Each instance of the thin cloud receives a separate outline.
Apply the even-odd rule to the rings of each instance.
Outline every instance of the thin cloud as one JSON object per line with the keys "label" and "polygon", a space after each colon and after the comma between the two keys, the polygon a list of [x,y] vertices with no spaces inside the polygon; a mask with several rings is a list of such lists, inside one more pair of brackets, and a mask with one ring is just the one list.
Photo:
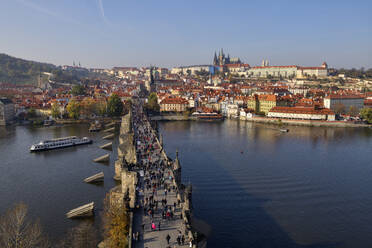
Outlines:
{"label": "thin cloud", "polygon": [[102,0],[97,0],[97,4],[100,12],[100,15],[103,21],[108,25],[110,25],[110,23],[107,18],[106,18],[104,9]]}
{"label": "thin cloud", "polygon": [[73,19],[62,15],[58,13],[53,11],[34,3],[34,2],[26,0],[15,0],[19,3],[26,7],[39,12],[56,18],[61,20],[65,22],[82,25],[81,24],[81,23],[76,20]]}

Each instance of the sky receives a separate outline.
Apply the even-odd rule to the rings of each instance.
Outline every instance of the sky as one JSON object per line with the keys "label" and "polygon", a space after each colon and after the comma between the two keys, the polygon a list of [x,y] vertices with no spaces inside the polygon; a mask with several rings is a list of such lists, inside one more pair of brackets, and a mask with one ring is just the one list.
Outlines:
{"label": "sky", "polygon": [[271,65],[290,65],[319,66],[325,60],[330,67],[339,68],[372,68],[372,0],[314,0],[310,1],[300,0],[157,0],[0,0],[0,52],[21,58],[61,65],[72,65],[73,61],[89,68],[110,68],[114,66],[147,66],[152,65],[168,67],[186,65],[211,64],[214,52],[222,48],[232,57],[240,57],[242,61],[252,66],[261,64],[262,59],[267,59]]}

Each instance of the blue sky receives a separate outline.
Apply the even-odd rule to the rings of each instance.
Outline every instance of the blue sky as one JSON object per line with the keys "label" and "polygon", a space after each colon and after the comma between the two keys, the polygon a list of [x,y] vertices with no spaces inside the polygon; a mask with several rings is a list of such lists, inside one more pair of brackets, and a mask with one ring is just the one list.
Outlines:
{"label": "blue sky", "polygon": [[211,63],[214,51],[223,47],[225,52],[233,57],[238,56],[245,62],[257,66],[263,59],[268,59],[271,65],[295,65],[316,66],[325,61],[332,67],[372,68],[372,1],[314,0],[310,1],[300,0],[268,0],[264,1],[246,0],[215,1],[209,0],[71,0],[2,0],[0,4],[0,52],[23,58],[53,63],[59,65],[80,61],[83,66],[108,68],[114,66],[146,66],[150,64],[169,67],[183,65]]}

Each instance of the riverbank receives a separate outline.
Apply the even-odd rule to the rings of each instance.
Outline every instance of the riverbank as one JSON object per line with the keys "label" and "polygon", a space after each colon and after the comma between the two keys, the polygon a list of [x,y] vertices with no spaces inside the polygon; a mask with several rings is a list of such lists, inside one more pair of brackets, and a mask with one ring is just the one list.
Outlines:
{"label": "riverbank", "polygon": [[174,115],[173,115],[155,115],[157,116],[152,116],[151,115],[150,120],[155,121],[194,121],[198,120],[197,117],[193,116]]}
{"label": "riverbank", "polygon": [[256,122],[261,123],[281,125],[289,125],[300,126],[319,127],[323,127],[344,128],[367,128],[372,126],[372,125],[364,124],[357,124],[349,122],[339,121],[328,121],[306,120],[302,120],[280,119],[275,118],[259,117],[255,117],[249,118],[241,117],[238,119],[245,121]]}
{"label": "riverbank", "polygon": [[[282,119],[263,117],[254,117],[250,118],[242,117],[238,117],[233,119],[245,121],[276,125],[281,124],[296,126],[320,127],[344,128],[365,128],[372,127],[372,125],[364,124],[358,124],[350,122],[340,121],[328,121],[306,120]],[[155,121],[201,121],[197,117],[193,116],[173,115],[158,115],[154,116],[150,116],[150,120]],[[210,120],[213,121],[215,120]]]}

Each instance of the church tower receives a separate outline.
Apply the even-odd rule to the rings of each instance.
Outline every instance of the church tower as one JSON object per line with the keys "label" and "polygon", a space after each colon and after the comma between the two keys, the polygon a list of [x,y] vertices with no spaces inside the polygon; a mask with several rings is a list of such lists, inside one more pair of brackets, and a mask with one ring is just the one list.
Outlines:
{"label": "church tower", "polygon": [[218,61],[217,57],[216,52],[214,54],[213,65],[218,65]]}

